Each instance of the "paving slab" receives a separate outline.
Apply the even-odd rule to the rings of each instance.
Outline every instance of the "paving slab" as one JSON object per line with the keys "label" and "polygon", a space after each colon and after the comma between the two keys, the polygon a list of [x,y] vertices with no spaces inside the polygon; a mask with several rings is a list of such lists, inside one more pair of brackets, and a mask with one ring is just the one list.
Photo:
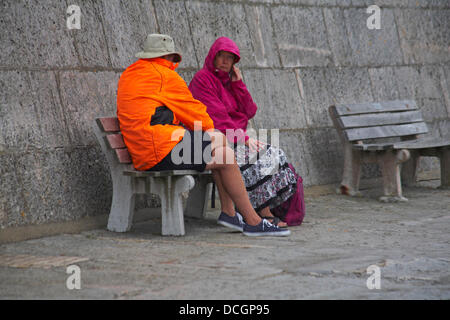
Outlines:
{"label": "paving slab", "polygon": [[[307,215],[301,226],[291,227],[292,236],[283,238],[248,238],[238,232],[231,232],[215,223],[219,211],[209,211],[206,220],[186,219],[186,235],[182,237],[161,237],[159,214],[150,216],[149,220],[135,224],[129,233],[115,233],[100,229],[74,234],[67,234],[0,245],[0,299],[187,299],[198,300],[221,299],[270,299],[450,299],[450,211],[450,191],[437,189],[438,181],[431,181],[403,190],[409,201],[405,203],[381,203],[376,200],[382,188],[363,190],[363,198],[354,198],[332,194],[308,194],[306,198]],[[79,267],[80,289],[69,289],[74,273],[66,268],[71,264]],[[380,288],[369,289],[374,274],[367,274],[368,266],[379,270]]]}

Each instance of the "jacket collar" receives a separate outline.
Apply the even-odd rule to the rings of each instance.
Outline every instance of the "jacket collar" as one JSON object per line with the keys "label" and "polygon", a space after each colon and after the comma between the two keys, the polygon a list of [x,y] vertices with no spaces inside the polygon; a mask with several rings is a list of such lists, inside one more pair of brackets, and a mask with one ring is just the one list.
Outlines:
{"label": "jacket collar", "polygon": [[143,60],[159,64],[160,65],[164,66],[172,70],[174,70],[178,67],[179,63],[174,63],[165,59],[161,58],[157,57],[159,58],[141,59]]}

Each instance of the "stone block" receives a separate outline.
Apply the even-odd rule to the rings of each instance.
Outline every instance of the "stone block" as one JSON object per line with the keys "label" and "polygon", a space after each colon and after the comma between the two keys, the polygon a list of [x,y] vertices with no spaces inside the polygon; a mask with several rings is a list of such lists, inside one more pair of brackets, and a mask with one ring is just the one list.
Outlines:
{"label": "stone block", "polygon": [[179,66],[184,68],[189,67],[198,68],[203,66],[204,60],[197,60],[192,37],[186,35],[190,33],[190,28],[184,1],[155,0],[154,5],[159,27],[161,33],[170,35],[174,39],[175,45],[175,49],[179,51],[182,55],[182,61]]}
{"label": "stone block", "polygon": [[65,121],[65,116],[61,108],[56,78],[53,72],[37,71],[2,71],[0,74],[0,86],[2,89],[2,95],[0,95],[0,131],[4,141],[6,148],[21,149],[39,149],[66,146],[70,144],[68,133]]}
{"label": "stone block", "polygon": [[324,70],[325,78],[329,81],[327,86],[329,94],[334,104],[343,103],[347,103],[368,102],[373,101],[373,98],[371,90],[369,75],[366,68],[329,68]]}
{"label": "stone block", "polygon": [[65,71],[59,73],[61,88],[61,100],[64,107],[64,111],[71,138],[72,145],[78,146],[97,145],[96,139],[92,131],[92,125],[94,118],[102,116],[115,116],[117,109],[116,103],[117,93],[117,86],[120,74],[115,72],[87,72]]}
{"label": "stone block", "polygon": [[276,67],[280,66],[280,61],[273,36],[273,30],[271,25],[271,21],[269,8],[262,6],[252,6],[246,5],[245,10],[251,38],[253,46],[254,55],[256,63],[259,67],[270,67],[274,66]]}
{"label": "stone block", "polygon": [[11,224],[14,224],[14,221],[8,221],[12,217],[20,222],[23,217],[22,213],[25,211],[25,207],[21,185],[21,179],[16,173],[15,165],[16,161],[16,156],[11,153],[0,153],[0,191],[1,189],[0,198],[0,230]]}
{"label": "stone block", "polygon": [[[258,3],[273,4],[275,3],[276,4],[280,2],[281,1],[283,0],[248,0],[249,3]],[[240,0],[231,0],[233,1],[240,2]]]}
{"label": "stone block", "polygon": [[309,167],[310,165],[308,155],[305,149],[304,137],[304,133],[297,131],[290,131],[281,131],[279,137],[280,147],[286,155],[289,163],[293,165],[297,173],[303,178],[303,182],[305,186],[310,185],[310,180]]}
{"label": "stone block", "polygon": [[315,66],[327,66],[332,64],[332,53],[328,45],[327,34],[321,8],[307,7],[309,8],[280,6],[272,8],[273,21],[278,49],[281,57],[282,65],[286,67]]}
{"label": "stone block", "polygon": [[181,76],[188,86],[190,82],[194,76],[197,71],[185,70],[182,69],[180,70],[177,69],[178,74]]}
{"label": "stone block", "polygon": [[423,112],[424,118],[428,121],[448,117],[447,110],[446,99],[442,85],[446,83],[440,66],[424,66],[420,67],[410,66],[404,67],[393,67],[373,68],[369,69],[369,72],[374,100],[379,101],[383,100],[404,99],[414,99]]}
{"label": "stone block", "polygon": [[2,12],[0,22],[0,39],[2,39],[2,44],[0,47],[1,65],[8,66],[47,67],[69,67],[78,66],[79,62],[76,52],[72,37],[66,25],[66,2],[58,1],[44,1],[6,0],[0,2],[0,12]]}
{"label": "stone block", "polygon": [[238,3],[214,2],[203,2],[191,1],[186,3],[186,8],[188,13],[194,45],[196,51],[200,66],[202,66],[211,46],[217,38],[224,36],[228,37],[234,41],[238,46],[240,50],[241,59],[239,63],[242,66],[256,66],[251,40],[250,32],[246,20],[245,11],[243,5]]}
{"label": "stone block", "polygon": [[300,82],[303,89],[303,96],[300,95],[302,103],[305,105],[305,114],[308,127],[318,127],[331,126],[333,125],[328,112],[328,107],[334,103],[333,97],[331,97],[327,88],[329,80],[325,75],[324,68],[314,67],[316,68],[304,68],[296,70]]}
{"label": "stone block", "polygon": [[135,54],[143,49],[143,45],[147,35],[153,33],[159,33],[154,13],[154,9],[150,1],[144,0],[129,1],[111,0],[101,0],[97,5],[102,19],[112,65],[115,68],[126,68],[137,60]]}
{"label": "stone block", "polygon": [[[447,0],[429,0],[430,3],[428,4],[431,6],[441,8],[450,8],[450,2]],[[413,0],[409,0],[411,1]]]}
{"label": "stone block", "polygon": [[409,64],[445,62],[450,60],[449,41],[449,36],[448,32],[450,15],[450,10],[436,10],[414,9],[396,9],[395,12],[400,39],[405,62]]}
{"label": "stone block", "polygon": [[398,79],[396,79],[394,71],[394,67],[382,67],[380,68],[370,68],[368,71],[370,77],[372,89],[373,97],[376,101],[380,101],[395,100],[399,99],[399,91],[398,87],[399,83]]}
{"label": "stone block", "polygon": [[443,97],[441,83],[441,75],[439,66],[429,66],[425,65],[418,68],[420,82],[417,88],[417,95],[422,98],[429,98],[442,99]]}
{"label": "stone block", "polygon": [[8,220],[15,225],[37,224],[49,222],[73,220],[88,215],[108,214],[111,197],[111,186],[105,178],[109,176],[109,173],[98,159],[99,150],[95,148],[79,148],[69,152],[59,149],[43,152],[26,153],[17,158],[16,166],[17,174],[21,179],[25,207],[20,217],[8,216]]}
{"label": "stone block", "polygon": [[438,132],[440,137],[450,139],[450,119],[444,119],[446,120],[442,120],[434,121],[433,126],[435,127],[431,127],[430,130],[432,130],[434,132]]}
{"label": "stone block", "polygon": [[449,118],[450,116],[450,65],[442,65],[440,71],[440,79],[442,91],[446,104],[447,114]]}
{"label": "stone block", "polygon": [[351,4],[350,0],[277,0],[279,3],[289,5],[296,5],[317,6],[321,6],[332,5],[330,6],[339,5],[349,5]]}
{"label": "stone block", "polygon": [[425,121],[431,121],[444,119],[447,117],[447,113],[445,107],[442,100],[441,99],[427,98],[419,98],[417,102],[420,109],[422,111],[423,117]]}
{"label": "stone block", "polygon": [[380,7],[389,6],[403,6],[408,5],[408,0],[396,0],[395,2],[387,0],[351,0],[351,5],[360,7],[363,6],[367,8],[368,6],[372,5],[376,5]]}
{"label": "stone block", "polygon": [[415,99],[418,89],[420,85],[420,77],[419,72],[417,67],[413,66],[404,66],[400,67],[394,67],[394,77],[397,82],[397,87],[399,94],[399,99]]}
{"label": "stone block", "polygon": [[392,9],[385,9],[381,8],[381,29],[368,29],[367,24],[367,20],[370,16],[366,12],[366,8],[350,8],[344,10],[344,14],[350,47],[352,51],[352,65],[364,65],[375,66],[384,65],[403,64],[403,59],[395,21],[394,17],[394,13]]}
{"label": "stone block", "polygon": [[449,8],[450,4],[447,0],[399,0],[394,1],[390,0],[351,0],[352,6],[365,6],[367,7],[371,5],[377,5],[380,7],[386,7],[409,8],[426,8],[430,7],[445,8]]}
{"label": "stone block", "polygon": [[282,70],[267,70],[245,70],[243,73],[244,80],[252,96],[254,101],[258,106],[258,110],[254,119],[256,129],[269,129],[276,128],[283,129],[302,128],[306,127],[305,112],[300,97],[299,88],[294,71]]}
{"label": "stone block", "polygon": [[335,66],[341,66],[350,65],[352,61],[352,51],[350,47],[348,37],[344,14],[343,9],[339,8],[324,8],[323,11],[330,47],[333,54],[332,56]]}
{"label": "stone block", "polygon": [[320,129],[312,129],[301,131],[289,131],[280,133],[280,147],[284,150],[287,155],[289,160],[294,166],[299,174],[303,177],[305,186],[328,184],[338,181],[341,177],[341,171],[343,164],[343,158],[339,139],[335,128],[322,128]]}
{"label": "stone block", "polygon": [[[450,56],[450,10],[434,10],[430,10],[430,14],[432,21],[434,31],[433,35],[433,39],[439,48],[439,61],[446,62],[450,61],[449,54]],[[450,2],[447,2],[448,8],[450,9]]]}
{"label": "stone block", "polygon": [[443,93],[441,68],[438,66],[422,66],[417,68],[418,74],[417,86],[415,89],[415,97],[419,106],[421,109],[425,120],[432,121],[438,119],[448,118],[446,99]]}
{"label": "stone block", "polygon": [[73,29],[69,31],[74,40],[74,45],[76,46],[81,65],[88,67],[111,67],[111,64],[103,26],[103,22],[100,13],[102,9],[100,2],[93,0],[80,0],[75,3],[80,7],[81,15],[81,29]]}

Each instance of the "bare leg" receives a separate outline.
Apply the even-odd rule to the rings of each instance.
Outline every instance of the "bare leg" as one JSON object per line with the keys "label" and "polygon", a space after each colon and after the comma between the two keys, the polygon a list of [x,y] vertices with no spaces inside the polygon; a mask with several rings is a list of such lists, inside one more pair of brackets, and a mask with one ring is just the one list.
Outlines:
{"label": "bare leg", "polygon": [[217,187],[221,204],[221,211],[229,215],[229,216],[233,216],[235,215],[235,211],[233,202],[231,198],[223,186],[221,179],[221,177],[217,170],[213,170],[212,173],[214,181]]}
{"label": "bare leg", "polygon": [[[207,165],[205,169],[216,171],[220,178],[223,187],[233,202],[234,202],[247,223],[251,225],[256,225],[260,223],[261,219],[254,210],[251,204],[238,166],[237,163],[231,164],[218,164],[214,162],[214,154],[213,156],[213,162]],[[215,149],[215,155],[220,157],[223,152],[234,152],[229,147]]]}
{"label": "bare leg", "polygon": [[[233,150],[227,146],[227,142],[225,137],[222,133],[214,132],[208,132],[212,139],[211,148],[212,146],[212,161],[206,165],[206,170],[212,170],[218,189],[221,200],[221,202],[223,198],[224,202],[222,205],[225,210],[229,210],[230,202],[234,203],[239,210],[247,224],[252,225],[256,225],[260,223],[261,219],[254,210],[250,202],[241,173],[235,159]],[[231,212],[234,213],[234,207]]]}

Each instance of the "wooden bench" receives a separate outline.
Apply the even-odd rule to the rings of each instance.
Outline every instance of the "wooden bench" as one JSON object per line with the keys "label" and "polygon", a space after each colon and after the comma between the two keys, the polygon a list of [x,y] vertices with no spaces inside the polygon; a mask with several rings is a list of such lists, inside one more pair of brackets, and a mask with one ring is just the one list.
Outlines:
{"label": "wooden bench", "polygon": [[188,216],[201,218],[205,216],[208,200],[208,184],[213,182],[211,172],[207,171],[201,173],[193,170],[152,171],[136,171],[131,163],[131,158],[125,145],[120,129],[117,117],[101,117],[94,120],[93,127],[95,134],[109,165],[113,187],[112,203],[107,226],[108,231],[125,232],[131,228],[135,205],[135,195],[140,194],[156,194],[161,198],[162,235],[185,235],[182,193],[189,192],[185,214]]}
{"label": "wooden bench", "polygon": [[429,131],[421,113],[414,101],[406,100],[354,104],[342,104],[328,107],[330,115],[344,148],[344,165],[342,182],[337,192],[342,194],[355,195],[359,194],[359,186],[361,167],[362,163],[378,162],[382,171],[384,194],[379,200],[384,201],[408,201],[402,194],[402,180],[405,185],[410,185],[416,182],[417,167],[421,156],[430,156],[439,157],[441,170],[441,188],[450,188],[450,138],[443,138],[423,137]]}

